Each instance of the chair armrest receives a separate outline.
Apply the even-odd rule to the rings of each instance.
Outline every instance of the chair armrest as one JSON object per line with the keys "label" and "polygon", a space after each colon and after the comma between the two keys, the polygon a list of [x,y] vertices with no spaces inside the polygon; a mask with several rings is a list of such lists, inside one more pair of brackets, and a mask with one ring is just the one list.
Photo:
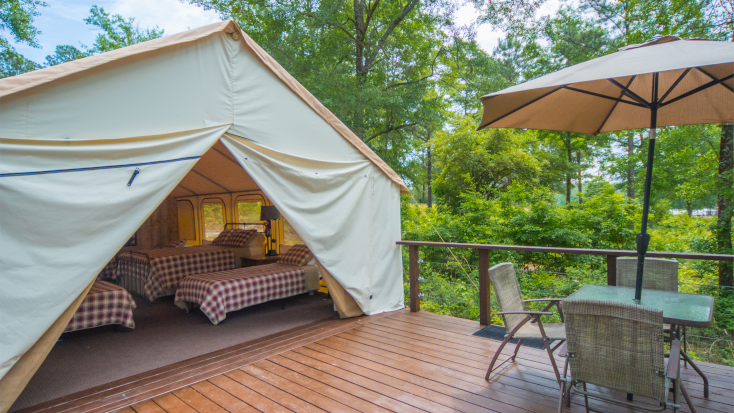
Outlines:
{"label": "chair armrest", "polygon": [[668,362],[667,371],[667,377],[673,380],[677,379],[680,367],[680,348],[681,344],[679,340],[672,340],[670,348],[670,354]]}
{"label": "chair armrest", "polygon": [[562,357],[566,357],[567,355],[567,342],[564,342],[561,347],[558,353],[559,356]]}
{"label": "chair armrest", "polygon": [[547,302],[545,301],[552,302],[558,302],[562,301],[562,299],[552,298],[545,298],[541,299],[536,299],[524,300],[525,303],[532,302]]}
{"label": "chair armrest", "polygon": [[496,313],[497,315],[516,314],[522,314],[531,316],[552,315],[554,314],[552,312],[534,311],[510,311],[508,312],[500,312]]}

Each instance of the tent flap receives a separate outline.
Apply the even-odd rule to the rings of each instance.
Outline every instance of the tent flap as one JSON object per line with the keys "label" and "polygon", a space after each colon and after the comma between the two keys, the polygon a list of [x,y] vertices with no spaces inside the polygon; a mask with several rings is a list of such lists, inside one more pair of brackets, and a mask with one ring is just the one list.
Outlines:
{"label": "tent flap", "polygon": [[[244,139],[227,134],[221,140],[246,171],[273,202],[311,250],[319,262],[344,288],[354,299],[364,314],[368,315],[400,309],[403,305],[402,277],[394,276],[402,273],[400,249],[395,243],[400,239],[399,210],[399,190],[370,161],[331,161],[299,157],[276,151]],[[375,184],[384,185],[375,192]],[[383,197],[375,194],[389,194]]]}
{"label": "tent flap", "polygon": [[[0,139],[0,159],[4,174],[0,176],[0,250],[2,254],[0,265],[0,377],[4,376],[20,357],[38,340],[89,284],[109,260],[173,189],[203,153],[211,147],[229,126],[228,125],[201,130],[111,142],[100,141],[76,146],[72,145],[58,151],[58,156],[33,156],[56,148],[57,142],[44,143],[36,141],[25,145]],[[125,167],[111,161],[118,150],[127,152]],[[47,172],[39,174],[14,174],[9,171],[28,172]],[[156,160],[168,160],[185,158],[175,162],[151,163]],[[140,170],[132,184],[127,185],[136,169]],[[115,167],[99,168],[104,165]]]}

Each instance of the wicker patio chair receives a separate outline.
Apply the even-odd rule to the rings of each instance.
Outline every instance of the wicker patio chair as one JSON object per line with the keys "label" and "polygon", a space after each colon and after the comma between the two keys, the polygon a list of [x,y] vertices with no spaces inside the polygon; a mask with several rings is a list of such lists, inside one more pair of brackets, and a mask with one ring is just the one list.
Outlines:
{"label": "wicker patio chair", "polygon": [[[670,291],[678,292],[678,273],[679,263],[675,260],[670,260],[650,258],[645,258],[642,289]],[[616,286],[635,288],[637,271],[637,265],[638,259],[635,257],[618,257],[616,268]]]}
{"label": "wicker patio chair", "polygon": [[[569,406],[572,393],[584,394],[587,413],[589,409],[589,397],[632,408],[647,411],[662,411],[671,406],[675,412],[681,407],[678,403],[679,393],[683,394],[692,412],[697,412],[679,378],[680,370],[680,342],[676,340],[671,341],[670,358],[665,364],[662,311],[634,304],[592,300],[563,300],[567,341],[559,353],[566,356],[559,402],[558,412],[562,411],[565,400]],[[634,403],[613,398],[609,392],[604,393],[587,391],[587,383],[634,395],[652,398],[660,404],[657,408],[647,404]],[[673,403],[668,402],[669,389],[673,390]],[[567,373],[570,366],[570,379]]]}
{"label": "wicker patio chair", "polygon": [[[488,274],[502,312],[496,313],[503,316],[507,333],[492,359],[485,378],[488,382],[491,373],[508,361],[514,361],[522,344],[524,339],[542,339],[544,343],[557,379],[560,386],[560,375],[552,353],[565,341],[566,337],[564,324],[542,324],[541,315],[554,315],[546,310],[556,306],[563,321],[563,314],[559,305],[560,299],[545,299],[523,300],[519,287],[513,263],[502,263],[489,268]],[[497,360],[503,349],[512,338],[518,339],[513,355],[500,363],[495,367]],[[550,303],[541,311],[528,311],[525,304],[530,302],[546,302]],[[553,349],[550,343],[555,340],[561,340]]]}

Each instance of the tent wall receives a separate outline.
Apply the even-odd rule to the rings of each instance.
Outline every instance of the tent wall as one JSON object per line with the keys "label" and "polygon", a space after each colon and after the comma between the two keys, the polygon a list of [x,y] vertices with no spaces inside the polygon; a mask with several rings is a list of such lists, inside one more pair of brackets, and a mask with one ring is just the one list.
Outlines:
{"label": "tent wall", "polygon": [[8,411],[14,402],[16,400],[49,353],[63,331],[84,299],[94,282],[92,281],[78,296],[41,337],[12,367],[0,380],[0,412],[4,413]]}
{"label": "tent wall", "polygon": [[[150,218],[150,233],[145,237],[145,222],[166,198],[211,193],[210,185],[221,187],[216,191],[231,192],[261,189],[279,209],[326,269],[367,315],[403,308],[402,268],[400,250],[399,193],[406,190],[400,178],[286,72],[229,21],[187,35],[176,35],[114,52],[48,68],[10,80],[0,80],[0,320],[0,378],[35,344],[138,228],[151,245],[162,244],[166,234],[159,221]],[[141,169],[131,186],[127,184],[136,168]],[[232,134],[222,139],[229,152],[218,141],[226,131]],[[33,86],[21,87],[25,78]]]}
{"label": "tent wall", "polygon": [[369,315],[403,308],[402,265],[400,250],[396,243],[400,238],[400,214],[399,189],[367,160],[349,161],[307,158],[273,150],[248,140],[226,134],[221,140],[247,172],[273,202],[309,247],[319,262],[357,303],[363,313]]}
{"label": "tent wall", "polygon": [[[41,141],[25,142],[0,138],[0,272],[0,378],[4,375],[37,341],[90,283],[110,259],[163,201],[203,153],[211,147],[226,129],[228,125],[191,132],[141,137],[124,141]],[[131,186],[127,185],[136,167],[140,170]],[[124,163],[115,157],[125,156]],[[71,166],[82,169],[68,170]]]}

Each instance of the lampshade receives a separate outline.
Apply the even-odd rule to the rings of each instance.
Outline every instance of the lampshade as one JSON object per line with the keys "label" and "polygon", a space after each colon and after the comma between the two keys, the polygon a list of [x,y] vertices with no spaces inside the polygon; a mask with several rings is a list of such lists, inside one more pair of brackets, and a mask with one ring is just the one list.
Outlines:
{"label": "lampshade", "polygon": [[275,206],[261,206],[261,211],[260,220],[263,221],[277,220],[281,217],[280,213]]}

